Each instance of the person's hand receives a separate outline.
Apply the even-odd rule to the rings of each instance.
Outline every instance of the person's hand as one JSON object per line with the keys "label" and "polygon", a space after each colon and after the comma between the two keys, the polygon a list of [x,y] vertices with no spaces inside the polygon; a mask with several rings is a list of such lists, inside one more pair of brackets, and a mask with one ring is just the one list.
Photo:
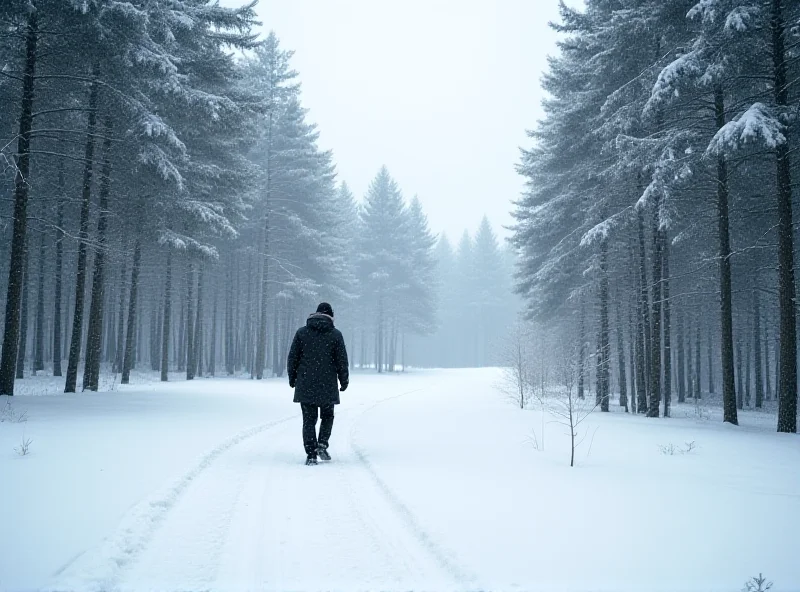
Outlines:
{"label": "person's hand", "polygon": [[290,381],[289,384],[290,388],[294,389],[295,388],[295,384],[294,381]]}
{"label": "person's hand", "polygon": [[340,388],[340,392],[342,392],[346,391],[349,385],[348,383],[343,383]]}

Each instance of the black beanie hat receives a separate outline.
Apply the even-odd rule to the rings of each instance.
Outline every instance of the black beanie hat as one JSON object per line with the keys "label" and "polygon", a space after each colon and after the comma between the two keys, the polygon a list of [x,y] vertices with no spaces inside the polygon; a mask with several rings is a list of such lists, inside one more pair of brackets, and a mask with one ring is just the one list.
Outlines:
{"label": "black beanie hat", "polygon": [[333,317],[334,315],[333,310],[330,304],[326,302],[323,302],[318,305],[316,312],[327,315]]}

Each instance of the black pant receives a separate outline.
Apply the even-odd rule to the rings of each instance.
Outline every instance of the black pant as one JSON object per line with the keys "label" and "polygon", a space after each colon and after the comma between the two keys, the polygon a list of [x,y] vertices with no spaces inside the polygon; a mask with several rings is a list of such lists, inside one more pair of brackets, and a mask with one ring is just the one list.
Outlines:
{"label": "black pant", "polygon": [[[316,457],[318,447],[327,448],[328,446],[334,419],[334,404],[320,406],[306,403],[301,403],[303,419],[303,438],[305,451],[307,455]],[[317,438],[316,427],[318,416],[321,417],[321,422],[319,434],[319,438]]]}

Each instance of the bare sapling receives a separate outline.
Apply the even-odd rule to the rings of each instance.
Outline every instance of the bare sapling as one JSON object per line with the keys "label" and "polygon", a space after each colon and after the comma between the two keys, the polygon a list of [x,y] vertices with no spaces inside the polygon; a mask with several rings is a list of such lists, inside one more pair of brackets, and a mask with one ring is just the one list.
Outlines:
{"label": "bare sapling", "polygon": [[577,396],[576,387],[576,377],[578,370],[578,357],[574,353],[562,356],[558,364],[558,374],[560,381],[560,388],[554,396],[548,399],[548,411],[554,417],[554,421],[567,429],[570,437],[571,450],[570,455],[570,467],[574,467],[575,452],[585,439],[586,435],[580,436],[579,428],[592,413],[598,405],[597,401],[590,397],[581,399]]}

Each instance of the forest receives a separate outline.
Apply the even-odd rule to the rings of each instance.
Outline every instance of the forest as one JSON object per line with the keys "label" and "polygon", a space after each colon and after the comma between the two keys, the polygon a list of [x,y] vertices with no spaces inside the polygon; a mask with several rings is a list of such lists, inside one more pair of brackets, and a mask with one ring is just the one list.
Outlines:
{"label": "forest", "polygon": [[[221,375],[282,376],[292,334],[322,298],[334,302],[337,321],[347,335],[351,364],[387,372],[407,366],[490,365],[490,345],[510,315],[512,256],[485,219],[471,237],[466,230],[457,248],[431,230],[419,199],[406,199],[386,167],[377,172],[364,199],[357,199],[336,172],[333,152],[318,147],[319,131],[302,103],[299,76],[274,32],[259,38],[254,4],[232,9],[209,4],[82,2],[13,0],[0,8],[0,104],[1,146],[0,283],[6,293],[0,393],[13,394],[15,381],[36,373],[64,377],[64,392],[98,389],[102,372],[129,383],[133,368],[158,372],[164,381],[174,371],[187,377]],[[482,310],[484,322],[466,326],[441,311],[451,309],[462,315]],[[445,352],[439,346],[457,331],[464,351]],[[480,280],[493,274],[497,281],[487,285]]]}
{"label": "forest", "polygon": [[558,55],[551,58],[542,83],[548,94],[544,117],[532,131],[517,170],[526,178],[527,190],[515,204],[513,243],[520,255],[515,284],[525,303],[526,315],[575,345],[579,395],[594,377],[598,406],[608,412],[612,383],[618,385],[620,406],[652,417],[669,416],[672,403],[721,394],[725,423],[738,424],[737,411],[777,403],[777,431],[797,432],[797,332],[795,254],[797,231],[793,216],[800,170],[797,145],[800,129],[800,3],[786,0],[686,0],[625,2],[588,0],[580,12],[561,3],[561,19],[552,25],[561,35]]}

